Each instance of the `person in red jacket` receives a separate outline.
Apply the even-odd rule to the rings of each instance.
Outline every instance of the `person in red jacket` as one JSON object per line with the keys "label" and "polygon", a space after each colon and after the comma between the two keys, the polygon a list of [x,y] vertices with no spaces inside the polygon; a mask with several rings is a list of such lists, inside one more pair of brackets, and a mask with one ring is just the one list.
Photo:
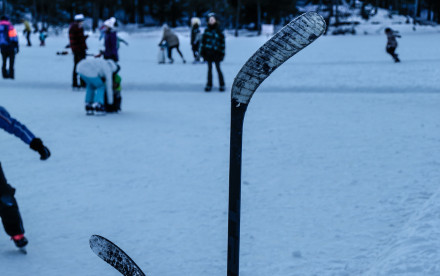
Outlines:
{"label": "person in red jacket", "polygon": [[87,49],[86,40],[89,36],[84,35],[84,30],[83,25],[84,19],[84,15],[78,14],[74,16],[74,21],[71,25],[69,29],[69,33],[70,47],[73,53],[74,57],[74,61],[73,78],[72,87],[74,88],[85,87],[86,83],[82,80],[80,80],[80,84],[78,84],[78,75],[76,71],[77,64],[82,60],[86,58],[86,51]]}

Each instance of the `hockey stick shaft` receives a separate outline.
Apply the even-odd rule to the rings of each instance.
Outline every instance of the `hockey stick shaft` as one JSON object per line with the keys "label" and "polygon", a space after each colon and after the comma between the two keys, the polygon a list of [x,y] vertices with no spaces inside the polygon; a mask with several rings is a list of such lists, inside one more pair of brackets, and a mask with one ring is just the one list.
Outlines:
{"label": "hockey stick shaft", "polygon": [[270,74],[291,57],[309,45],[319,37],[324,31],[326,27],[324,20],[321,16],[313,12],[309,12],[298,17],[288,24],[273,37],[255,52],[253,56],[248,60],[239,72],[236,77],[233,84],[231,94],[231,121],[230,154],[229,191],[228,228],[228,241],[227,276],[239,276],[240,227],[241,199],[241,174],[242,152],[242,140],[244,116],[249,102],[253,94],[259,86]]}
{"label": "hockey stick shaft", "polygon": [[242,139],[243,125],[245,112],[247,108],[247,104],[240,104],[233,100],[231,101],[231,119],[230,152],[229,188],[229,201],[228,224],[228,241],[227,274],[229,276],[239,276],[239,256],[240,234],[240,216],[241,194],[241,185]]}

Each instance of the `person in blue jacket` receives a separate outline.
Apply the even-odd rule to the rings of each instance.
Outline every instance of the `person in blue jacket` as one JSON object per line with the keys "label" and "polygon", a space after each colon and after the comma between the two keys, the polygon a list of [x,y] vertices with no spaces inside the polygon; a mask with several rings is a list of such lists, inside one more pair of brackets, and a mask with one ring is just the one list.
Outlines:
{"label": "person in blue jacket", "polygon": [[[15,75],[14,73],[14,69],[15,55],[19,53],[18,38],[17,33],[15,29],[9,20],[9,16],[4,15],[0,17],[0,50],[2,57],[2,74],[3,78],[8,79],[6,78],[14,79]],[[7,68],[6,64],[9,59],[9,68]]]}
{"label": "person in blue jacket", "polygon": [[[22,248],[27,245],[28,241],[24,235],[24,229],[22,220],[17,202],[14,196],[15,194],[15,188],[8,184],[4,174],[0,162],[0,216],[5,230],[18,248]],[[50,156],[50,150],[45,146],[40,138],[36,138],[34,134],[24,125],[15,119],[11,117],[7,110],[4,107],[0,106],[0,128],[11,134],[15,135],[25,143],[29,145],[31,149],[37,151],[40,155],[40,160],[47,160]]]}

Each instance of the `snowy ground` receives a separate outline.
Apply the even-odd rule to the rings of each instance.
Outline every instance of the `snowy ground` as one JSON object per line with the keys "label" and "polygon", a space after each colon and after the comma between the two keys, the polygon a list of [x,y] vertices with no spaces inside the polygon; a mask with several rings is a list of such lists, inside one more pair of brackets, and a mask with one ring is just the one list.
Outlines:
{"label": "snowy ground", "polygon": [[[290,275],[440,275],[440,170],[440,120],[440,37],[438,33],[422,34],[415,33],[402,37],[398,51],[403,62],[395,65],[384,50],[386,40],[383,35],[363,36],[323,37],[280,68],[257,91],[247,111],[244,135],[242,208],[241,276]],[[0,134],[1,161],[9,182],[15,186],[29,240],[28,255],[19,255],[7,235],[0,231],[0,275],[120,275],[94,255],[87,243],[91,234],[100,234],[112,240],[128,252],[149,275],[226,275],[229,134],[229,93],[203,93],[207,65],[183,64],[176,55],[174,65],[156,64],[158,35],[136,37],[125,35],[131,46],[121,48],[123,87],[123,113],[101,117],[86,117],[83,105],[84,93],[70,90],[72,56],[55,56],[67,43],[66,37],[48,37],[46,48],[22,46],[16,65],[16,81],[0,80],[0,103],[27,126],[48,145],[54,155],[45,163],[19,140],[5,133]],[[265,41],[265,37],[243,38],[227,37],[227,60],[222,64],[228,88],[245,60]],[[183,55],[191,62],[188,37],[181,35]],[[96,37],[90,37],[90,52],[97,52],[99,45]]]}

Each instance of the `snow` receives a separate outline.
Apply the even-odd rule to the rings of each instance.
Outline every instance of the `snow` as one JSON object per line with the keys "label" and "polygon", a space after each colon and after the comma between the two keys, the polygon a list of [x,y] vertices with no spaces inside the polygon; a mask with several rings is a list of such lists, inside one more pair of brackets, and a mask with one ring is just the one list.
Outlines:
{"label": "snow", "polygon": [[[440,275],[439,200],[440,195],[439,148],[440,112],[440,36],[436,33],[414,32],[403,36],[397,49],[403,62],[395,65],[385,51],[385,35],[323,37],[275,71],[253,96],[245,118],[243,158],[241,260],[241,275]],[[119,275],[114,269],[95,256],[88,246],[88,239],[93,233],[105,236],[125,250],[148,275],[226,275],[226,265],[230,94],[218,92],[217,76],[214,72],[214,92],[203,93],[207,65],[183,64],[175,52],[175,65],[157,65],[159,34],[123,36],[131,44],[120,49],[123,84],[123,113],[97,117],[84,116],[84,92],[70,90],[73,56],[55,56],[67,43],[66,36],[48,37],[46,47],[26,47],[21,36],[21,50],[16,61],[16,80],[0,80],[1,103],[16,118],[27,125],[52,151],[52,158],[43,162],[21,141],[5,133],[0,135],[1,162],[8,180],[17,190],[17,196],[29,240],[28,255],[19,254],[5,233],[0,231],[0,263],[2,275]],[[265,41],[265,37],[227,37],[227,57],[222,66],[228,86],[246,59]],[[187,60],[191,61],[188,33],[180,33],[181,48]],[[96,35],[89,38],[90,53],[96,53],[100,46]]]}
{"label": "snow", "polygon": [[[418,33],[440,33],[440,26],[433,22],[426,21],[422,24],[418,23],[414,26],[414,21],[412,16],[408,16],[397,14],[397,11],[391,11],[387,9],[379,8],[376,11],[370,4],[370,15],[368,20],[363,19],[361,15],[361,2],[354,10],[347,4],[338,6],[338,10],[341,15],[339,20],[342,25],[338,26],[334,26],[336,19],[335,17],[331,17],[330,22],[331,24],[328,30],[328,32],[333,34],[335,31],[339,34],[343,33],[352,34],[354,29],[354,34],[361,35],[374,35],[383,34],[385,29],[389,27],[403,34],[412,34],[416,31]],[[300,8],[299,8],[302,12],[313,11],[320,13],[324,17],[329,16],[325,6],[311,4]]]}

